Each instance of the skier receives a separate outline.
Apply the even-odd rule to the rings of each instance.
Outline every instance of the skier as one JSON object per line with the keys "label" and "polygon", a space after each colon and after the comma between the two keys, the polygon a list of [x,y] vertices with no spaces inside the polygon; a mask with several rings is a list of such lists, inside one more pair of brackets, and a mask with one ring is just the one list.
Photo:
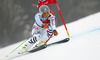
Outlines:
{"label": "skier", "polygon": [[[35,16],[35,23],[33,24],[33,29],[32,29],[32,37],[28,39],[28,42],[26,43],[25,46],[22,48],[22,51],[18,53],[23,53],[29,50],[28,50],[34,44],[39,41],[39,43],[36,46],[40,46],[46,43],[45,43],[51,35],[52,33],[54,33],[54,36],[57,36],[58,34],[57,30],[56,30],[56,21],[55,21],[55,16],[52,13],[50,13],[49,7],[47,5],[43,5],[39,8],[39,13],[36,14]],[[41,29],[42,29],[41,31],[38,32],[37,31]],[[42,28],[44,28],[43,30]],[[37,32],[37,33],[36,33]]]}

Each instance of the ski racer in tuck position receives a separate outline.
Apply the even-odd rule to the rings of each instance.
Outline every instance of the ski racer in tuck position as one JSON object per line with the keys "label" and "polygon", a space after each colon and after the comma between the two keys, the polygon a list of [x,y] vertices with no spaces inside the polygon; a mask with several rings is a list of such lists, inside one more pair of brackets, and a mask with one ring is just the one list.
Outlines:
{"label": "ski racer in tuck position", "polygon": [[[38,41],[40,42],[35,46],[40,46],[44,44],[45,44],[46,40],[48,40],[48,37],[49,39],[51,35],[53,32],[55,37],[56,35],[57,37],[58,33],[56,29],[56,25],[55,16],[51,13],[50,12],[49,7],[46,5],[42,5],[39,9],[39,14],[38,12],[35,16],[35,23],[33,25],[32,33],[32,37],[28,39],[28,41],[22,49],[22,51],[18,53],[21,54],[19,53],[23,53],[27,51],[29,51],[27,50],[31,48],[30,47]],[[43,28],[45,28],[37,33],[36,33],[39,29]]]}

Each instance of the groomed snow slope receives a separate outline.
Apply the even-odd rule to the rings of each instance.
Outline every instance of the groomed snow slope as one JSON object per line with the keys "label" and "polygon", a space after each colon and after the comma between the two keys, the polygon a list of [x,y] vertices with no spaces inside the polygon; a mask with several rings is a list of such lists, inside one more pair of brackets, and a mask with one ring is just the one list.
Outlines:
{"label": "groomed snow slope", "polygon": [[[83,18],[71,23],[67,24],[68,30],[70,34],[70,41],[66,43],[55,45],[49,46],[46,48],[42,50],[29,54],[19,57],[17,57],[13,59],[10,60],[100,60],[100,12],[95,14],[94,14],[87,17]],[[4,56],[10,53],[14,48],[18,46],[21,42],[17,43],[13,45],[0,49],[0,60],[4,60],[5,59]],[[65,32],[64,26],[61,26],[57,28],[58,33],[59,31],[59,36],[53,38],[47,43],[49,44],[53,42],[57,41],[61,39],[63,39],[67,37],[66,30]],[[14,57],[14,55],[13,55],[9,57]]]}

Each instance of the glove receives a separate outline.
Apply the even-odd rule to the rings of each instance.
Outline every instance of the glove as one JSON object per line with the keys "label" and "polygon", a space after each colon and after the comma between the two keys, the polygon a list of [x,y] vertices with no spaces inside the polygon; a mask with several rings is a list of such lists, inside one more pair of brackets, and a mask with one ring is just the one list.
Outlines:
{"label": "glove", "polygon": [[53,32],[55,37],[56,35],[57,37],[58,33],[55,29]]}
{"label": "glove", "polygon": [[42,28],[46,28],[45,29],[49,28],[49,25],[47,24],[42,24]]}

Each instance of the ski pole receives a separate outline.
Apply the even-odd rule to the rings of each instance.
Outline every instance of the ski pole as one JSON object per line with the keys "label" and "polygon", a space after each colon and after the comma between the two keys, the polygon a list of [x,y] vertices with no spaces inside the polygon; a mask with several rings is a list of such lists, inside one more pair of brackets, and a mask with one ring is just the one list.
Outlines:
{"label": "ski pole", "polygon": [[51,35],[45,43],[45,44],[50,40],[53,35],[54,38],[53,34],[55,33],[52,33]]}
{"label": "ski pole", "polygon": [[[11,54],[21,46],[28,40],[26,40],[23,42],[17,47],[6,56],[7,57]],[[42,28],[38,30],[37,30],[36,34],[37,33],[45,28]]]}
{"label": "ski pole", "polygon": [[37,33],[45,28],[42,28],[38,30],[34,33]]}
{"label": "ski pole", "polygon": [[7,57],[17,49],[27,41],[26,39],[24,42],[23,42],[17,47],[6,56]]}

